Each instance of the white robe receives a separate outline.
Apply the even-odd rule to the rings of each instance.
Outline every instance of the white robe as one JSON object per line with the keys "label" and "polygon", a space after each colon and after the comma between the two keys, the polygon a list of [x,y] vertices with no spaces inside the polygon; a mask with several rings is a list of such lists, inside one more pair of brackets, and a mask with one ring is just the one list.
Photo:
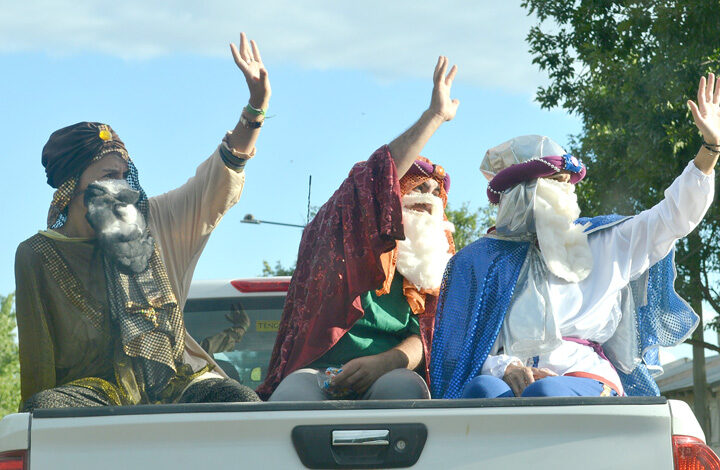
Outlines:
{"label": "white robe", "polygon": [[[656,205],[625,221],[589,236],[588,241],[595,262],[590,276],[578,283],[567,282],[550,273],[548,282],[550,299],[562,336],[591,340],[602,344],[613,336],[622,316],[617,304],[619,291],[667,255],[677,240],[689,234],[700,222],[712,202],[714,193],[714,174],[706,175],[690,162],[682,173],[665,192],[665,198]],[[539,356],[538,368],[548,368],[559,375],[579,371],[601,376],[621,388],[620,379],[611,364],[597,355],[591,347],[563,340],[561,345],[549,353]],[[502,335],[499,336],[482,368],[481,374],[503,378],[507,365],[520,359],[504,354],[497,354],[502,346]]]}

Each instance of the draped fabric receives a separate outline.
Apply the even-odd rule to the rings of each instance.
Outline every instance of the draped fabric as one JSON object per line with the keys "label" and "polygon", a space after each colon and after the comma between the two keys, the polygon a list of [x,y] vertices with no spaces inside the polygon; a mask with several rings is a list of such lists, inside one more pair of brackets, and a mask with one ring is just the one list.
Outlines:
{"label": "draped fabric", "polygon": [[[154,250],[147,269],[140,273],[124,274],[105,256],[103,262],[112,319],[118,324],[124,351],[131,359],[136,379],[126,391],[136,403],[145,394],[145,400],[155,401],[177,371],[176,364],[181,362],[184,348],[184,327],[181,309],[172,290],[166,270],[154,241]],[[48,213],[48,227],[60,228],[67,221],[67,208],[76,190],[82,172],[92,163],[111,153],[118,155],[128,163],[127,183],[139,194],[135,204],[146,220],[148,216],[147,197],[139,182],[138,173],[122,141],[111,127],[105,124],[92,122],[82,122],[54,131],[43,149],[42,163],[46,170],[49,184],[57,189]],[[51,244],[41,237],[36,239],[37,249],[43,249],[49,255],[55,253]],[[53,262],[59,267],[63,264],[60,257]]]}
{"label": "draped fabric", "polygon": [[128,182],[132,188],[141,193],[137,205],[143,214],[147,217],[147,197],[139,183],[137,170],[131,160],[123,142],[109,125],[95,122],[80,122],[53,132],[44,147],[42,153],[42,164],[45,169],[48,184],[56,189],[48,212],[47,221],[48,228],[56,229],[62,227],[67,219],[67,207],[75,194],[81,173],[92,163],[110,154],[117,155],[128,163]]}
{"label": "draped fabric", "polygon": [[127,151],[123,142],[109,125],[96,122],[81,122],[62,128],[52,133],[42,151],[42,163],[46,171],[47,183],[54,188],[59,188],[66,180],[81,174],[90,163],[99,156],[112,152],[116,152],[127,159]]}
{"label": "draped fabric", "polygon": [[[137,368],[124,349],[120,339],[121,333],[111,319],[108,295],[111,288],[106,281],[103,253],[96,239],[69,238],[51,229],[20,243],[17,252],[15,266],[17,315],[20,353],[22,399],[26,400],[38,392],[83,379],[99,379],[117,385],[118,390],[128,392],[123,398],[127,403],[150,402],[150,397],[141,397],[142,375],[136,375]],[[128,317],[145,325],[135,331],[142,333],[155,326],[152,311],[159,312],[158,328],[175,330],[163,362],[176,364],[176,371],[156,401],[174,401],[191,380],[226,375],[187,333],[182,325],[181,309],[185,302],[195,266],[210,235],[228,209],[239,200],[245,178],[244,172],[228,165],[222,153],[230,151],[224,143],[198,167],[196,174],[183,185],[167,193],[148,199],[140,186],[136,168],[128,158],[127,183],[141,194],[136,205],[146,219],[156,244],[148,272],[157,284],[149,289],[145,279],[115,279],[123,292],[114,291],[120,298],[131,301],[122,305]],[[66,222],[65,204],[58,207],[58,215],[49,225],[58,228]],[[53,250],[45,250],[37,244],[46,240]],[[77,181],[79,174],[65,181]],[[137,303],[135,297],[145,297]],[[49,254],[57,259],[52,263]],[[101,152],[107,147],[102,143]]]}
{"label": "draped fabric", "polygon": [[[118,394],[123,397],[124,404],[157,401],[161,392],[178,371],[176,365],[181,362],[184,348],[184,326],[182,312],[178,306],[157,250],[152,256],[149,269],[137,275],[130,276],[114,271],[115,278],[108,278],[107,260],[100,261],[104,264],[106,292],[89,292],[68,264],[59,247],[44,235],[36,234],[26,242],[48,272],[50,279],[96,331],[116,336],[106,344],[109,352],[117,341],[122,345],[123,355],[118,351],[108,354],[108,358],[115,355],[114,376],[119,386]],[[107,298],[112,321],[117,326],[108,330],[108,321],[103,304],[96,300],[98,296]],[[123,365],[128,359],[132,364],[128,370]]]}
{"label": "draped fabric", "polygon": [[[529,242],[510,241],[484,237],[463,249],[452,258],[445,273],[436,316],[436,325],[432,347],[433,354],[430,366],[431,390],[433,398],[459,398],[465,385],[480,373],[483,364],[496,340],[513,294],[520,270],[528,250]],[[697,325],[698,317],[674,289],[675,272],[673,251],[663,259],[651,267],[646,275],[629,284],[634,298],[634,333],[637,338],[635,354],[637,359],[632,370],[624,369],[608,354],[617,369],[627,395],[659,395],[659,390],[651,376],[662,371],[658,358],[658,346],[674,346],[689,336]],[[588,236],[625,219],[618,216],[602,216],[594,219],[579,219],[577,223],[588,224]]]}
{"label": "draped fabric", "polygon": [[111,318],[117,326],[124,353],[132,360],[135,377],[141,392],[151,402],[158,400],[160,394],[177,373],[185,347],[184,340],[185,329],[183,315],[174,294],[165,268],[156,245],[145,272],[130,274],[122,273],[105,255],[104,266]]}
{"label": "draped fabric", "polygon": [[[396,241],[404,238],[402,221],[401,188],[394,162],[387,146],[382,146],[366,161],[356,164],[340,187],[322,207],[304,231],[299,250],[297,266],[290,284],[282,317],[266,380],[256,391],[266,400],[284,377],[320,358],[344,335],[363,314],[359,295],[371,290],[388,291],[395,272],[394,253]],[[425,365],[429,364],[429,355],[437,297],[431,293],[423,294],[424,309],[418,316],[425,353]]]}

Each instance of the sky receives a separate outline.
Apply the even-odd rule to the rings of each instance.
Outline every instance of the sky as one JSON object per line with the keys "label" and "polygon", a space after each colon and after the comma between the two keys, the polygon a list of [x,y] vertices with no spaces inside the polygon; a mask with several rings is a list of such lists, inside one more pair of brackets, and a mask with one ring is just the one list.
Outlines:
{"label": "sky", "polygon": [[233,0],[175,1],[0,0],[0,156],[5,174],[0,195],[5,222],[0,237],[0,295],[14,291],[14,253],[18,244],[44,227],[52,190],[46,183],[39,156],[51,131],[82,120],[108,122],[123,139],[140,173],[140,182],[150,197],[178,187],[194,174],[195,168],[214,151],[226,131],[233,128],[248,97],[244,78],[231,59],[228,45],[244,31],[257,42],[268,70],[273,92],[268,117],[257,144],[257,154],[246,166],[246,184],[240,202],[228,212],[212,235],[195,271],[195,279],[223,279],[251,277],[261,274],[263,260],[291,265],[295,262],[301,229],[240,223],[245,213],[261,220],[298,224],[306,223],[308,179],[312,174],[311,205],[321,206],[354,165],[407,129],[429,105],[433,68],[440,53],[460,68],[451,95],[461,101],[456,119],[441,126],[422,154],[443,165],[452,177],[451,207],[467,202],[474,208],[487,205],[486,184],[478,169],[485,150],[520,134],[544,134],[566,147],[569,136],[581,131],[581,121],[561,110],[541,110],[533,96],[548,79],[533,63],[524,39],[536,20],[521,8],[519,0],[500,2],[491,0],[430,2],[413,0],[346,2],[294,0],[254,2]]}

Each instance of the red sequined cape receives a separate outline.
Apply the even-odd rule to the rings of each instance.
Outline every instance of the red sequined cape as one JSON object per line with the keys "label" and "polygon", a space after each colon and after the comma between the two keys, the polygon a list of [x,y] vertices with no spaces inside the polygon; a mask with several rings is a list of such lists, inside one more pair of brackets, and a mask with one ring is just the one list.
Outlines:
{"label": "red sequined cape", "polygon": [[[358,296],[366,291],[381,289],[387,279],[394,275],[394,266],[383,265],[382,255],[393,251],[397,240],[404,239],[400,185],[395,165],[387,146],[382,146],[367,161],[356,164],[340,187],[322,207],[304,231],[300,245],[297,266],[291,281],[267,376],[257,391],[261,398],[267,400],[284,377],[321,357],[364,315]],[[425,301],[425,312],[418,315],[424,351],[425,375],[428,381],[428,366],[437,297],[427,294]]]}

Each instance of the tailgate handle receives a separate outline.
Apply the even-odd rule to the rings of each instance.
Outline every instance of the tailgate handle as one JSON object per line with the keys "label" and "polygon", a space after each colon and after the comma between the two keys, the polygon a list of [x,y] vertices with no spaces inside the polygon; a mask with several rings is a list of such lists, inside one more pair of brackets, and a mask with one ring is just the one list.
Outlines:
{"label": "tailgate handle", "polygon": [[389,445],[390,431],[388,430],[332,430],[332,446],[384,446]]}
{"label": "tailgate handle", "polygon": [[374,423],[299,425],[294,427],[291,433],[292,443],[302,464],[311,469],[405,468],[413,466],[419,459],[427,440],[428,430],[424,423],[397,423],[378,422]]}

